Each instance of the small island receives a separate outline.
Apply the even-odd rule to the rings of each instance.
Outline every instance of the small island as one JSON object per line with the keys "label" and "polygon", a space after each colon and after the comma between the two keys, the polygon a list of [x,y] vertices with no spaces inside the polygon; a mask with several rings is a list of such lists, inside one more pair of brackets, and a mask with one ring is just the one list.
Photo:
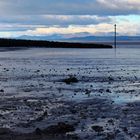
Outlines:
{"label": "small island", "polygon": [[96,48],[100,49],[113,48],[111,45],[100,44],[96,43],[78,43],[66,42],[62,42],[48,41],[36,40],[32,40],[16,39],[9,39],[1,38],[0,41],[0,47],[39,47],[54,48],[94,48],[98,49]]}

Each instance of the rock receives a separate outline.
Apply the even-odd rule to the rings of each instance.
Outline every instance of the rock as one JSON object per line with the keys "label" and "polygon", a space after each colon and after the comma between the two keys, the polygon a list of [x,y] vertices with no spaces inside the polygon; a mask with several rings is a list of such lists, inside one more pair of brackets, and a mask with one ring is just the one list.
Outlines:
{"label": "rock", "polygon": [[117,134],[121,132],[118,128],[115,132],[115,134]]}
{"label": "rock", "polygon": [[63,82],[67,83],[65,84],[77,83],[78,81],[78,79],[76,77],[72,76],[71,76],[68,78],[63,80]]}
{"label": "rock", "polygon": [[113,81],[115,80],[111,77],[108,77],[109,81]]}
{"label": "rock", "polygon": [[115,134],[111,133],[107,133],[107,138],[105,139],[110,140],[114,140],[115,138]]}
{"label": "rock", "polygon": [[107,89],[106,92],[111,93],[111,90],[109,89]]}
{"label": "rock", "polygon": [[87,89],[86,88],[85,93],[86,95],[90,95],[91,91]]}
{"label": "rock", "polygon": [[44,130],[45,135],[46,134],[51,134],[49,135],[54,134],[66,134],[67,132],[71,132],[75,131],[74,125],[73,127],[72,125],[61,122],[60,122],[56,125],[54,125],[50,126]]}
{"label": "rock", "polygon": [[42,134],[42,130],[40,128],[36,128],[35,133],[37,135],[41,135]]}
{"label": "rock", "polygon": [[4,92],[3,88],[2,90],[1,88],[0,92]]}
{"label": "rock", "polygon": [[127,127],[124,127],[122,128],[125,133],[129,132],[128,131]]}
{"label": "rock", "polygon": [[110,119],[109,121],[108,119],[108,123],[112,125],[114,125],[114,120]]}
{"label": "rock", "polygon": [[99,92],[102,93],[103,93],[104,90],[103,89],[99,89]]}
{"label": "rock", "polygon": [[41,71],[39,70],[34,71],[37,72],[37,73]]}
{"label": "rock", "polygon": [[103,127],[101,126],[92,126],[92,128],[94,131],[99,133],[100,132],[104,131]]}

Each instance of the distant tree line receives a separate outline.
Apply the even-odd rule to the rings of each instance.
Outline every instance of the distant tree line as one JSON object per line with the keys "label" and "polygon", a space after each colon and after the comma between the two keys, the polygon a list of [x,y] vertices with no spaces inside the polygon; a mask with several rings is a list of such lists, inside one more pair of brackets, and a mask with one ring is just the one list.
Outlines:
{"label": "distant tree line", "polygon": [[77,43],[63,42],[47,41],[35,40],[31,40],[15,39],[9,39],[1,38],[0,41],[0,47],[40,47],[55,48],[112,48],[112,46],[110,45],[101,44],[89,43]]}

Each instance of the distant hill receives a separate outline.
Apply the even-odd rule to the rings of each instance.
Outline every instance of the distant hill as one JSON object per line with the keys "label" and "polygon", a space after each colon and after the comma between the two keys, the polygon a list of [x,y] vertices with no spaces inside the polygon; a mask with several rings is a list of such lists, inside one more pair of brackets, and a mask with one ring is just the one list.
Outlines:
{"label": "distant hill", "polygon": [[[114,41],[114,36],[87,36],[83,37],[77,37],[66,39],[64,40],[77,41],[82,41],[86,42],[91,41],[96,41],[94,42],[99,41],[103,42],[110,41],[108,42]],[[117,36],[117,41],[140,41],[140,36]]]}
{"label": "distant hill", "polygon": [[28,36],[26,35],[18,37],[15,39],[20,39],[33,40],[47,40],[52,41],[63,40],[64,39],[63,36],[56,34],[52,34],[54,35],[42,36]]}

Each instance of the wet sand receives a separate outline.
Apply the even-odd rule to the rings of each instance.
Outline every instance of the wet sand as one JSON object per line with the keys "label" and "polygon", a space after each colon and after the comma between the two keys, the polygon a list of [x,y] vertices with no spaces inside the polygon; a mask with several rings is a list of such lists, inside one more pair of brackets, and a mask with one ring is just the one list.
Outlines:
{"label": "wet sand", "polygon": [[[115,58],[111,55],[112,51],[106,56],[106,50],[102,51],[102,56],[99,57],[99,52],[84,51],[76,52],[80,50],[74,50],[70,51],[45,49],[32,48],[27,50],[8,51],[0,52],[0,93],[1,97],[0,102],[0,139],[4,140],[19,139],[37,139],[42,140],[47,139],[51,140],[68,139],[96,140],[105,139],[109,140],[112,139],[136,140],[140,139],[140,97],[139,93],[140,89],[140,60],[135,58],[128,59],[127,57],[123,58]],[[76,78],[70,82],[67,82],[70,77]]]}

